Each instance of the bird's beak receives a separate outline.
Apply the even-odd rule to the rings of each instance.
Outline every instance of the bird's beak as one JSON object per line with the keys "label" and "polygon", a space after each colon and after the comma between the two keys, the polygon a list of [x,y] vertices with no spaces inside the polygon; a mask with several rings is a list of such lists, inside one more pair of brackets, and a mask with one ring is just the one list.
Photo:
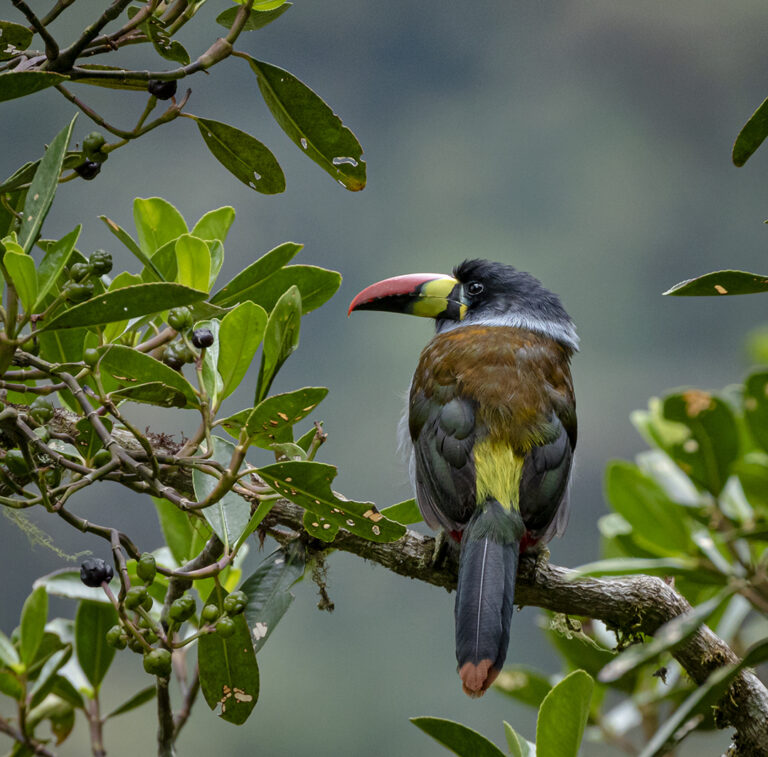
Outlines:
{"label": "bird's beak", "polygon": [[438,319],[463,320],[467,310],[467,304],[463,297],[461,283],[454,278],[443,274],[409,274],[386,279],[369,286],[356,295],[349,307],[348,314],[356,310],[373,310],[403,313]]}

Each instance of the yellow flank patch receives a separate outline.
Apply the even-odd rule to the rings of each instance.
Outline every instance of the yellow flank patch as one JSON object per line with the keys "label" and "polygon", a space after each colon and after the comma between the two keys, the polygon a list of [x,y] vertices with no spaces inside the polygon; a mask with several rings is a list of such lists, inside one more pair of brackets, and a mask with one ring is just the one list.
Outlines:
{"label": "yellow flank patch", "polygon": [[476,491],[477,501],[481,502],[490,497],[494,498],[506,509],[513,507],[517,510],[519,506],[519,487],[523,463],[523,458],[516,456],[511,448],[506,444],[485,440],[475,445],[474,453],[476,476]]}

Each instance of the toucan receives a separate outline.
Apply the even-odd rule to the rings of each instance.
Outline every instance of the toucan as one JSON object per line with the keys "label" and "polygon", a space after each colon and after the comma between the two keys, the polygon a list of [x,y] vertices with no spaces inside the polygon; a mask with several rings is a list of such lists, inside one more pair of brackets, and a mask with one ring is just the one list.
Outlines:
{"label": "toucan", "polygon": [[423,518],[431,528],[441,528],[461,544],[455,607],[456,658],[464,692],[473,697],[481,697],[499,673],[507,655],[519,554],[542,547],[555,535],[561,535],[567,525],[569,480],[577,434],[577,424],[570,361],[579,344],[574,325],[558,298],[530,274],[500,263],[476,259],[464,261],[453,270],[453,275],[415,274],[393,277],[368,286],[354,298],[348,311],[371,310],[399,312],[436,319],[436,334],[422,351],[409,391],[406,429],[410,475]]}

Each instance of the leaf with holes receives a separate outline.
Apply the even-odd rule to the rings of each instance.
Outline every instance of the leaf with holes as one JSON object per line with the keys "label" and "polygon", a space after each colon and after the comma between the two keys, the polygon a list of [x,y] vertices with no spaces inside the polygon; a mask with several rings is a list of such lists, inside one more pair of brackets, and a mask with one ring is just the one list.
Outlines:
{"label": "leaf with holes", "polygon": [[352,131],[343,125],[342,121],[317,94],[287,71],[244,55],[257,76],[259,88],[266,103],[280,127],[303,152],[346,188],[352,191],[362,190],[366,183],[366,165],[362,158],[362,148]]}
{"label": "leaf with holes", "polygon": [[28,48],[32,42],[33,32],[25,26],[7,21],[0,21],[0,60],[7,60],[16,56]]}
{"label": "leaf with holes", "polygon": [[197,125],[208,148],[215,158],[237,178],[252,189],[264,194],[276,194],[285,191],[285,179],[282,169],[271,151],[264,145],[249,134],[227,124],[208,119],[196,118]]}
{"label": "leaf with holes", "polygon": [[715,296],[748,294],[768,292],[768,276],[736,270],[724,270],[708,273],[679,283],[663,293],[664,295],[683,296]]}
{"label": "leaf with holes", "polygon": [[371,541],[383,543],[399,540],[405,533],[405,527],[384,517],[372,503],[351,501],[336,495],[331,489],[331,484],[338,471],[333,465],[307,461],[290,461],[259,468],[258,473],[266,482],[283,496],[348,531]]}

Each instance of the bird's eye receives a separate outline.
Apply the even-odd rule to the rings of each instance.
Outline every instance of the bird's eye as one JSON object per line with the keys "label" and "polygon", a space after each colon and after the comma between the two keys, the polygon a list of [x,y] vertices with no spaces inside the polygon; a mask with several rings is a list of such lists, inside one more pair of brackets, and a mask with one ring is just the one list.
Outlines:
{"label": "bird's eye", "polygon": [[473,281],[467,284],[465,288],[466,293],[471,296],[476,296],[480,294],[484,291],[484,286],[481,282]]}

